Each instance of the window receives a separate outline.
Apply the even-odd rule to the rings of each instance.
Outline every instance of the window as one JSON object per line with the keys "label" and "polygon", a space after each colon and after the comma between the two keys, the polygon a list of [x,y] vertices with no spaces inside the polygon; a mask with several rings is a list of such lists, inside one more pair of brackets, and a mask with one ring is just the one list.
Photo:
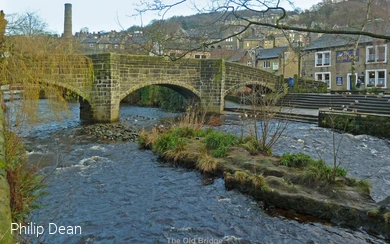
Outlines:
{"label": "window", "polygon": [[199,55],[195,55],[195,56],[196,59],[200,59],[202,57]]}
{"label": "window", "polygon": [[366,77],[367,75],[368,79],[366,79],[366,87],[378,87],[385,88],[387,87],[386,83],[387,80],[386,75],[387,71],[385,69],[383,70],[367,70]]}
{"label": "window", "polygon": [[367,63],[378,62],[386,62],[387,60],[387,45],[379,45],[377,46],[367,46],[366,49],[366,61]]}
{"label": "window", "polygon": [[233,42],[233,37],[229,37],[231,38],[228,38],[224,41],[229,42]]}
{"label": "window", "polygon": [[117,44],[115,44],[114,47],[116,49],[120,46]]}
{"label": "window", "polygon": [[90,43],[89,45],[90,47],[94,47],[94,43]]}
{"label": "window", "polygon": [[273,70],[278,70],[279,69],[279,65],[278,64],[280,63],[276,62],[273,62]]}
{"label": "window", "polygon": [[202,55],[201,58],[204,59],[206,58],[206,55]]}
{"label": "window", "polygon": [[315,55],[315,66],[318,67],[330,66],[331,65],[330,60],[331,62],[330,56],[331,52],[329,51],[325,51],[327,52],[316,52]]}
{"label": "window", "polygon": [[269,61],[264,61],[263,66],[263,68],[270,68],[270,61],[268,60]]}
{"label": "window", "polygon": [[321,81],[327,84],[327,88],[330,89],[331,87],[331,73],[329,72],[318,72],[320,73],[315,73],[315,80],[317,81]]}
{"label": "window", "polygon": [[103,49],[104,47],[103,43],[102,45],[101,43],[99,46],[99,49]]}

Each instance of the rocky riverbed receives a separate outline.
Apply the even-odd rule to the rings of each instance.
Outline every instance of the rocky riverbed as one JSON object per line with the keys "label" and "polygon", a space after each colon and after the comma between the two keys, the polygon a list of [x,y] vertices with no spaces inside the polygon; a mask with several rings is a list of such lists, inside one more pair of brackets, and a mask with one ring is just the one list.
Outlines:
{"label": "rocky riverbed", "polygon": [[136,141],[138,137],[138,130],[131,126],[122,123],[119,123],[115,124],[95,124],[82,127],[79,131],[80,134],[89,135],[90,135],[98,139],[114,141]]}

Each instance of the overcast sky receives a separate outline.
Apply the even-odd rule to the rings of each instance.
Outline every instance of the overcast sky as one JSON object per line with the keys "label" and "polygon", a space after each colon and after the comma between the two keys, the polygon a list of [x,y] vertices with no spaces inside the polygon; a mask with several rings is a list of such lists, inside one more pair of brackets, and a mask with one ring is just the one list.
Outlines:
{"label": "overcast sky", "polygon": [[[138,17],[131,16],[136,13],[135,9],[140,0],[61,0],[0,0],[0,10],[2,9],[5,14],[31,12],[35,12],[44,20],[48,23],[50,31],[59,34],[63,33],[64,13],[64,3],[72,3],[72,18],[73,32],[80,31],[81,28],[88,27],[90,32],[116,30],[118,31],[134,25],[145,25],[152,20],[162,18],[155,14],[144,15],[142,20]],[[179,7],[172,9],[167,17],[185,15],[190,15],[196,13],[191,6],[191,2],[183,4]],[[309,8],[322,0],[294,0],[295,6],[304,9]],[[197,4],[203,2],[209,2],[212,0],[196,0]]]}

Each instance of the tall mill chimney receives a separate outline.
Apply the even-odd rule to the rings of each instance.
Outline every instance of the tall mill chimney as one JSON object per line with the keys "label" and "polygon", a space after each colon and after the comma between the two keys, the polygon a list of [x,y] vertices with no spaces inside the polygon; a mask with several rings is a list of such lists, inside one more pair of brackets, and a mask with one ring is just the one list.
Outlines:
{"label": "tall mill chimney", "polygon": [[63,37],[66,38],[72,38],[72,5],[69,3],[65,3],[64,23],[64,30]]}

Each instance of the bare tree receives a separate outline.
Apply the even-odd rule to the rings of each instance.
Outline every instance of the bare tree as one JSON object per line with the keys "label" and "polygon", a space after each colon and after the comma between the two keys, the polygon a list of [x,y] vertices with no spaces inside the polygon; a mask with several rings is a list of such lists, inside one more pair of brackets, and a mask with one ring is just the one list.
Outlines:
{"label": "bare tree", "polygon": [[[225,28],[234,27],[236,31],[233,33],[228,33],[217,40],[209,38],[192,50],[198,50],[228,39],[235,36],[239,37],[252,27],[259,26],[282,30],[291,30],[308,33],[317,33],[340,34],[368,36],[374,38],[390,40],[390,36],[383,32],[367,31],[363,28],[351,28],[345,29],[337,28],[320,23],[313,25],[314,19],[310,20],[305,27],[289,23],[289,17],[290,13],[283,7],[282,3],[289,4],[294,7],[293,1],[288,0],[284,1],[276,0],[258,0],[238,1],[234,0],[222,1],[213,1],[207,8],[195,6],[199,11],[199,13],[215,13],[214,17],[212,21],[209,25],[217,26],[222,23]],[[161,13],[162,18],[165,16],[166,12],[179,5],[188,1],[183,0],[168,4],[163,0],[155,0],[153,1],[142,1],[142,8],[137,9],[139,13],[144,13],[148,11],[156,11]],[[318,11],[324,14],[324,18],[332,15],[337,7],[332,2],[324,2],[312,8],[312,11]],[[360,2],[355,6],[359,7],[360,14],[365,13],[364,9],[369,10],[375,2],[375,9],[384,9],[383,5],[387,5],[387,3],[369,0],[368,2]],[[352,23],[367,23],[366,15],[357,20],[356,15],[351,14],[347,11],[342,13],[343,18],[347,24],[350,19]],[[266,21],[262,17],[271,13],[277,17],[272,21]],[[382,16],[376,14],[371,18],[376,18],[376,16]],[[336,3],[339,4],[346,4],[344,3]]]}
{"label": "bare tree", "polygon": [[[260,85],[253,85],[250,92],[245,96],[243,101],[249,104],[248,113],[243,113],[244,119],[249,119],[249,124],[243,124],[253,140],[249,141],[248,148],[253,154],[259,153],[260,152],[266,155],[272,155],[272,147],[276,144],[287,128],[289,123],[289,119],[277,118],[277,114],[286,108],[276,106],[279,99],[285,94],[286,88],[282,86],[278,87],[271,91],[270,89]],[[288,112],[288,108],[287,110],[283,112]]]}
{"label": "bare tree", "polygon": [[35,12],[25,12],[27,13],[20,14],[16,14],[8,15],[7,18],[8,19],[7,32],[8,35],[18,35],[33,36],[42,34],[46,34],[48,33],[47,28],[48,26],[46,22]]}

